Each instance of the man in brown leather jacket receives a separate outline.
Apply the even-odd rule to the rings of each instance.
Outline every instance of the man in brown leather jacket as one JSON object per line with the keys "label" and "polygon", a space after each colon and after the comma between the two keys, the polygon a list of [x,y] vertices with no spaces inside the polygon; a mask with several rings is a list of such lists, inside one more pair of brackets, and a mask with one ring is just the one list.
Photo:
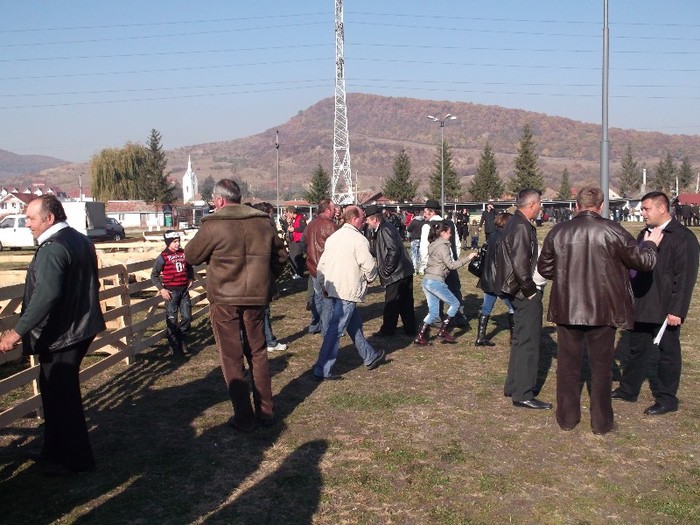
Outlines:
{"label": "man in brown leather jacket", "polygon": [[[270,303],[273,279],[282,273],[286,261],[287,253],[271,222],[267,213],[240,204],[241,198],[239,186],[232,179],[222,179],[214,186],[213,197],[216,212],[203,218],[200,229],[185,247],[186,259],[192,266],[207,262],[207,296],[210,303],[210,318],[221,361],[222,369],[234,410],[231,426],[242,431],[254,430],[256,421],[265,426],[273,423],[273,404],[266,342],[263,328],[265,307]],[[254,412],[251,406],[248,382],[244,373],[244,359],[248,362],[254,390]]]}
{"label": "man in brown leather jacket", "polygon": [[629,270],[650,271],[656,263],[656,250],[662,236],[659,231],[646,234],[640,247],[631,234],[617,223],[601,217],[604,195],[599,187],[582,187],[577,196],[576,215],[572,220],[558,223],[545,238],[538,264],[539,274],[553,281],[547,320],[557,325],[557,422],[563,430],[572,430],[580,421],[581,372],[583,355],[587,348],[591,372],[590,403],[591,428],[595,434],[605,434],[615,428],[611,399],[612,369],[616,328],[632,329],[634,316]]}
{"label": "man in brown leather jacket", "polygon": [[307,253],[306,264],[312,284],[314,293],[311,303],[312,320],[308,328],[309,333],[320,333],[324,336],[330,317],[330,302],[323,297],[323,292],[317,277],[317,266],[325,247],[326,239],[339,228],[334,221],[336,205],[329,199],[324,199],[319,202],[316,216],[306,227],[304,234]]}

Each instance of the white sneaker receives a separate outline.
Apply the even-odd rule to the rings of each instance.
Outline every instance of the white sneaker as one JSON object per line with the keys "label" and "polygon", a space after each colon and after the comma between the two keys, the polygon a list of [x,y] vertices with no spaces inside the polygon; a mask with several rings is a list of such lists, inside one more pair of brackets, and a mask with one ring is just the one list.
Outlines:
{"label": "white sneaker", "polygon": [[287,345],[282,343],[279,343],[275,346],[268,346],[267,349],[268,352],[279,351],[283,351],[287,349]]}

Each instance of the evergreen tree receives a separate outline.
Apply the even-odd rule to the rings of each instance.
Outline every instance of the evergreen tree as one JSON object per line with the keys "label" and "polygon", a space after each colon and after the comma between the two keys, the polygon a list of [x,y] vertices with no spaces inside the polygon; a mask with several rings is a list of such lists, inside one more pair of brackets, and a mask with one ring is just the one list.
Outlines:
{"label": "evergreen tree", "polygon": [[675,189],[675,176],[676,166],[669,152],[666,157],[660,160],[656,168],[656,172],[654,177],[650,182],[650,186],[649,190],[661,191],[670,196]]}
{"label": "evergreen tree", "polygon": [[495,157],[492,150],[491,145],[487,142],[482,152],[476,174],[471,183],[469,190],[471,196],[474,201],[486,201],[500,198],[503,193],[505,188],[503,183],[498,174]]}
{"label": "evergreen tree", "polygon": [[411,159],[403,148],[396,156],[394,160],[392,177],[388,179],[382,187],[382,191],[385,197],[389,199],[401,202],[411,202],[417,193],[418,183],[411,180]]}
{"label": "evergreen tree", "polygon": [[92,194],[96,200],[127,200],[142,199],[143,176],[149,157],[149,152],[145,147],[137,144],[127,143],[123,149],[110,148],[104,149],[92,157],[90,164],[90,174]]}
{"label": "evergreen tree", "polygon": [[202,198],[205,202],[209,202],[211,200],[215,183],[214,178],[210,175],[205,178],[200,189],[200,193]]}
{"label": "evergreen tree", "polygon": [[562,175],[561,185],[558,194],[557,198],[561,200],[571,200],[571,187],[568,169],[564,168]]}
{"label": "evergreen tree", "polygon": [[525,188],[532,188],[541,191],[545,188],[542,172],[538,166],[538,156],[536,152],[536,146],[530,126],[527,123],[524,127],[518,146],[518,155],[515,160],[514,165],[514,175],[510,182],[510,190],[516,193]]}
{"label": "evergreen tree", "polygon": [[168,180],[168,177],[165,171],[167,160],[166,156],[162,149],[161,140],[161,135],[156,129],[152,129],[149,136],[147,144],[148,156],[146,165],[141,177],[140,190],[140,198],[147,202],[153,202],[170,203],[174,201],[174,189]]}
{"label": "evergreen tree", "polygon": [[638,162],[634,159],[631,145],[629,143],[621,162],[621,170],[619,176],[619,187],[621,196],[627,198],[635,195],[640,189],[642,182],[642,171],[638,167]]}
{"label": "evergreen tree", "polygon": [[319,163],[312,175],[312,177],[308,191],[304,193],[304,198],[311,204],[316,204],[323,200],[331,197],[331,180],[328,174]]}
{"label": "evergreen tree", "polygon": [[[438,144],[436,155],[436,159],[433,171],[429,180],[429,190],[427,196],[430,199],[441,200],[441,191],[442,171],[444,168],[444,187],[445,201],[458,199],[462,193],[461,183],[453,166],[451,149],[447,141],[443,141],[442,147]],[[441,156],[445,161],[441,164]]]}
{"label": "evergreen tree", "polygon": [[679,191],[683,191],[692,188],[693,184],[695,181],[694,179],[693,168],[688,157],[684,156],[678,173],[679,187]]}

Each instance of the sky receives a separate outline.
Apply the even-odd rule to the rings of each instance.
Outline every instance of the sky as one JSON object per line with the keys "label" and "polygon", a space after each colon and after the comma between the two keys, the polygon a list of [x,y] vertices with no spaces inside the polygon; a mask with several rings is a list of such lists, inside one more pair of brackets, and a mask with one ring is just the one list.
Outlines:
{"label": "sky", "polygon": [[[14,153],[47,155],[82,163],[102,149],[132,142],[145,143],[153,127],[161,132],[165,149],[250,136],[274,129],[314,103],[334,95],[335,67],[334,0],[218,1],[141,0],[44,2],[36,0],[1,0],[0,17],[0,148]],[[466,0],[344,0],[345,91],[422,99],[468,102],[534,111],[594,123],[602,122],[602,85],[604,0],[498,0],[489,2]],[[609,0],[609,127],[700,135],[700,3],[696,0]],[[424,115],[418,115],[416,126],[426,126]]]}

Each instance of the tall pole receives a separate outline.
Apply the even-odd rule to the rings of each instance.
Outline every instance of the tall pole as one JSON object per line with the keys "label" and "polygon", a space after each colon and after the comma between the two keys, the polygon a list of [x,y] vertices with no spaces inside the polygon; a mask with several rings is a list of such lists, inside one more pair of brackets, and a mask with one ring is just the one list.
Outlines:
{"label": "tall pole", "polygon": [[441,215],[444,219],[445,194],[444,173],[444,132],[445,122],[448,120],[453,120],[457,118],[457,117],[451,114],[448,114],[441,120],[431,115],[426,116],[428,119],[440,124],[441,134]]}
{"label": "tall pole", "polygon": [[609,215],[609,152],[608,129],[608,84],[609,62],[609,38],[608,15],[608,0],[604,0],[603,57],[602,101],[602,129],[601,152],[600,183],[604,196],[603,211],[603,217],[607,218]]}
{"label": "tall pole", "polygon": [[276,196],[277,218],[278,223],[281,216],[280,201],[279,176],[279,131],[276,131],[275,143],[276,155]]}

